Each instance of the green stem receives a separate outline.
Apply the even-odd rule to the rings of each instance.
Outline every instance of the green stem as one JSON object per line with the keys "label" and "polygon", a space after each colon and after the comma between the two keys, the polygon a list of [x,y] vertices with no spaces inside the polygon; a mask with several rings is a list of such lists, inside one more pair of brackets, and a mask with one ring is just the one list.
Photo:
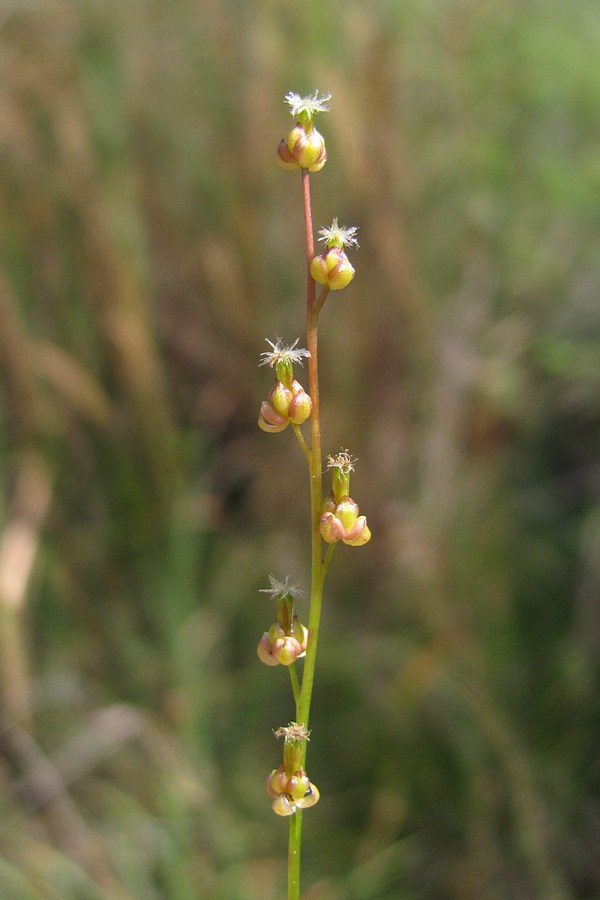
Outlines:
{"label": "green stem", "polygon": [[298,705],[300,696],[300,686],[298,676],[294,662],[288,668],[290,675],[292,686],[293,693],[296,706]]}
{"label": "green stem", "polygon": [[297,810],[290,818],[290,826],[288,856],[288,900],[299,900],[300,896],[300,862],[302,830],[302,810]]}
{"label": "green stem", "polygon": [[[329,290],[326,286],[317,299],[315,282],[311,275],[310,266],[315,254],[311,206],[309,173],[307,169],[302,169],[302,183],[306,246],[307,278],[307,348],[310,354],[308,362],[309,382],[309,392],[312,402],[312,410],[310,422],[312,445],[308,448],[298,429],[296,433],[308,461],[310,486],[311,534],[311,588],[307,648],[299,697],[295,691],[296,707],[296,722],[308,727],[315,670],[324,583],[334,546],[330,545],[324,560],[322,556],[322,540],[319,529],[322,501],[322,463],[320,407],[318,371],[318,317]],[[302,814],[299,809],[290,819],[288,862],[288,900],[299,900],[302,826]],[[304,745],[303,764],[307,752]]]}
{"label": "green stem", "polygon": [[310,450],[305,441],[299,425],[292,424],[292,426],[299,443],[308,462],[310,464],[311,455]]}

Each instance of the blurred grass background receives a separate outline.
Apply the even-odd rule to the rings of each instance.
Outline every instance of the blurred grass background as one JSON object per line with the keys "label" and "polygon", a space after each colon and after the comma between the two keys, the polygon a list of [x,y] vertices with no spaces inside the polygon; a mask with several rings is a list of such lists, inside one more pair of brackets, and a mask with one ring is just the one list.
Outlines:
{"label": "blurred grass background", "polygon": [[352,490],[374,533],[368,547],[337,552],[330,575],[316,688],[309,772],[323,799],[306,817],[304,880],[306,898],[406,900],[562,900],[600,897],[598,650],[600,646],[600,326],[598,240],[600,220],[600,13],[594,0],[421,0],[357,2],[270,0],[3,0],[0,4],[0,274],[2,529],[0,540],[0,896],[5,900],[163,900],[275,900],[283,895],[288,825],[270,811],[263,780],[281,755],[271,731],[293,717],[287,672],[261,667],[254,650],[273,613],[260,591],[270,572],[308,582],[306,472],[292,435],[266,436],[255,425],[270,375],[256,365],[266,337],[303,335],[303,253],[299,178],[275,168],[274,149],[292,122],[281,100],[288,90],[332,92],[332,111],[321,120],[330,162],[313,180],[315,224],[357,224],[361,242],[354,285],[329,300],[322,316],[322,384],[325,449],[348,447],[360,459]]}

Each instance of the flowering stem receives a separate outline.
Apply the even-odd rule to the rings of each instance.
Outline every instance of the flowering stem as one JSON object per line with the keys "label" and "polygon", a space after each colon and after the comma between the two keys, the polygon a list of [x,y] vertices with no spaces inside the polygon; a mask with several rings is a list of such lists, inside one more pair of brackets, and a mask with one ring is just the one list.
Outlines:
{"label": "flowering stem", "polygon": [[[319,528],[322,502],[322,462],[320,409],[318,371],[318,318],[329,289],[325,287],[316,299],[316,284],[310,272],[310,266],[314,256],[314,246],[309,173],[308,169],[301,168],[307,263],[307,348],[310,354],[308,361],[309,391],[312,400],[311,427],[311,444],[309,449],[297,429],[296,434],[306,455],[309,467],[311,524],[311,588],[307,648],[299,697],[294,690],[296,702],[296,721],[308,727],[316,660],[324,581],[332,554],[333,544],[328,550],[324,561],[322,557],[322,540]],[[302,813],[298,809],[290,820],[288,863],[288,900],[297,900],[300,896],[300,869],[302,826]]]}

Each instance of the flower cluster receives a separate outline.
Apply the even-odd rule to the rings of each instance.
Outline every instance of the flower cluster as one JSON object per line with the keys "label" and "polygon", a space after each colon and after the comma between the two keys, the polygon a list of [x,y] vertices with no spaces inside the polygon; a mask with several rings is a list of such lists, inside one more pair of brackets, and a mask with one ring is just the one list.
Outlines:
{"label": "flower cluster", "polygon": [[285,816],[292,815],[298,808],[303,809],[315,805],[320,797],[319,791],[309,779],[304,769],[300,768],[288,776],[283,762],[279,767],[271,772],[267,779],[266,786],[267,792],[272,799],[272,808],[278,815]]}
{"label": "flower cluster", "polygon": [[343,248],[347,246],[359,246],[356,237],[357,227],[346,228],[338,225],[338,221],[335,217],[330,228],[322,228],[319,232],[319,239],[326,244],[326,250],[320,255],[313,258],[310,268],[311,275],[319,284],[328,285],[331,290],[338,290],[347,286],[354,277],[355,271]]}
{"label": "flower cluster", "polygon": [[327,103],[330,98],[329,94],[319,98],[317,90],[312,97],[301,97],[295,93],[289,93],[285,98],[290,107],[291,114],[296,118],[296,125],[280,143],[278,149],[278,161],[281,166],[287,169],[306,168],[311,172],[317,172],[324,167],[327,157],[327,153],[323,136],[314,128],[314,117],[317,112],[327,111]]}
{"label": "flower cluster", "polygon": [[293,375],[293,363],[302,364],[302,358],[310,355],[307,350],[297,348],[298,339],[291,346],[284,346],[279,336],[275,342],[267,341],[273,350],[262,353],[261,365],[269,365],[277,370],[275,382],[268,395],[268,399],[261,404],[258,422],[259,427],[265,432],[276,433],[284,430],[289,424],[300,425],[309,418],[312,408],[312,399]]}
{"label": "flower cluster", "polygon": [[325,501],[320,521],[320,532],[324,540],[331,544],[340,541],[351,546],[360,546],[366,544],[371,539],[371,533],[364,515],[360,516],[358,504],[349,496],[336,503],[332,496]]}
{"label": "flower cluster", "polygon": [[262,590],[275,598],[277,605],[277,619],[262,636],[257,648],[257,653],[261,661],[270,666],[282,665],[288,666],[305,655],[308,637],[308,630],[298,619],[294,612],[294,601],[301,593],[296,584],[290,584],[287,577],[284,582],[280,582],[271,575],[270,580],[271,588]]}
{"label": "flower cluster", "polygon": [[260,660],[269,666],[282,665],[289,666],[299,658],[304,657],[306,651],[308,635],[307,627],[298,622],[297,616],[294,616],[291,628],[288,632],[278,620],[272,624],[268,632],[264,633],[258,645],[257,652]]}
{"label": "flower cluster", "polygon": [[339,541],[352,546],[361,546],[367,543],[372,536],[365,516],[360,516],[358,504],[349,496],[350,473],[354,470],[354,461],[346,451],[342,451],[335,456],[328,457],[328,467],[332,472],[332,492],[324,502],[320,519],[320,534],[326,542],[332,544]]}
{"label": "flower cluster", "polygon": [[301,764],[303,743],[309,740],[309,733],[304,725],[292,722],[287,726],[279,728],[275,733],[276,737],[284,737],[283,762],[269,774],[266,784],[266,790],[272,800],[272,808],[279,816],[290,816],[298,810],[313,806],[318,802],[320,795],[318,789],[309,779]]}

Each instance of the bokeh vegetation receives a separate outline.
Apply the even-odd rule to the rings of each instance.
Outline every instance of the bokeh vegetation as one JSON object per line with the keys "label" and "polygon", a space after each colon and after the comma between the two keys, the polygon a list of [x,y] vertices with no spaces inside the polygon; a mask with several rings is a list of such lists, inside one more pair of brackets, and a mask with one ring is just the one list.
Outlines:
{"label": "bokeh vegetation", "polygon": [[287,825],[273,816],[263,782],[280,755],[271,731],[290,719],[287,673],[260,666],[254,648],[272,616],[264,596],[268,573],[305,580],[309,555],[305,470],[292,435],[265,436],[255,425],[267,384],[257,364],[266,337],[302,335],[303,258],[299,179],[274,167],[275,147],[290,123],[281,99],[288,90],[332,92],[332,111],[322,123],[331,160],[314,181],[315,222],[360,225],[356,281],[341,297],[331,296],[322,316],[322,395],[325,449],[347,444],[360,460],[353,484],[374,536],[361,551],[338,550],[331,569],[313,713],[310,770],[323,798],[306,820],[304,851],[306,898],[389,900],[589,900],[600,895],[598,652],[600,648],[600,303],[599,11],[595,0],[405,0],[273,2],[269,0],[2,0],[0,7],[0,276],[2,524],[0,551],[0,895],[7,900],[193,900],[276,900],[284,889]]}

